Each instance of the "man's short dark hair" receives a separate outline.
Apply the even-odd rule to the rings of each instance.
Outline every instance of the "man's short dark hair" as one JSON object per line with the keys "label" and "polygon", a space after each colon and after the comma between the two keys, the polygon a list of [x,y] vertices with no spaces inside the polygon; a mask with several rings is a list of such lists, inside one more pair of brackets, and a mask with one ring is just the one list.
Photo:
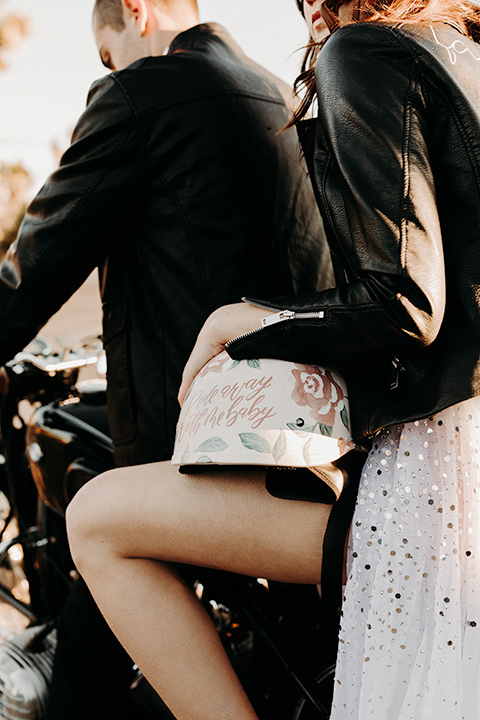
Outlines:
{"label": "man's short dark hair", "polygon": [[94,16],[98,21],[98,26],[100,30],[107,26],[112,27],[116,32],[120,32],[125,29],[125,24],[123,14],[123,8],[121,0],[96,0],[94,11]]}

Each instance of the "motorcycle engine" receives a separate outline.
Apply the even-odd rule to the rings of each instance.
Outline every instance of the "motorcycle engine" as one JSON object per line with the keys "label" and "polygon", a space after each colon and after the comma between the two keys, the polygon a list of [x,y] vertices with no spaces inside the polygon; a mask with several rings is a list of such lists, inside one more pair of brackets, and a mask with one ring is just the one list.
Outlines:
{"label": "motorcycle engine", "polygon": [[46,629],[42,626],[28,629],[4,643],[0,645],[0,719],[5,720],[40,720],[44,717],[49,684],[52,676],[54,654],[56,643],[56,630],[49,631],[46,635]]}

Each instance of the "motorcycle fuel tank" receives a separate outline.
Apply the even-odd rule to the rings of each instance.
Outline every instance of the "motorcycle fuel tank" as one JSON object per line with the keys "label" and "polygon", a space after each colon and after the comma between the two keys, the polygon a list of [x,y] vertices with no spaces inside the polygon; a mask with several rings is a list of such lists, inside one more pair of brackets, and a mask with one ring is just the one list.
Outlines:
{"label": "motorcycle fuel tank", "polygon": [[97,381],[80,383],[75,390],[75,394],[65,400],[50,403],[36,409],[27,428],[26,449],[31,472],[39,494],[43,501],[56,512],[63,514],[69,502],[80,487],[93,477],[113,467],[113,444],[109,436],[107,415],[105,386]]}

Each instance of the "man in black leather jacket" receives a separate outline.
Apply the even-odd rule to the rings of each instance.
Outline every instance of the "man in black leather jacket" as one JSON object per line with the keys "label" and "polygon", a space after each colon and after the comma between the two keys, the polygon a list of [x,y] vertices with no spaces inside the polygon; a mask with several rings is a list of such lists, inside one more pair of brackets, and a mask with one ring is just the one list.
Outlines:
{"label": "man in black leather jacket", "polygon": [[[263,296],[308,292],[330,283],[330,262],[309,181],[299,163],[299,151],[294,131],[279,133],[289,119],[290,88],[246,57],[223,28],[214,24],[199,24],[196,0],[97,0],[94,18],[95,37],[103,62],[115,72],[95,83],[59,169],[50,177],[29,208],[17,239],[0,268],[0,362],[5,362],[26,344],[97,266],[99,271],[108,372],[109,423],[119,466],[167,459],[171,454],[178,411],[177,394],[183,367],[205,318],[217,307],[261,290]],[[49,718],[118,718],[124,663],[115,640],[107,634],[83,584],[78,585],[66,607],[61,626]]]}

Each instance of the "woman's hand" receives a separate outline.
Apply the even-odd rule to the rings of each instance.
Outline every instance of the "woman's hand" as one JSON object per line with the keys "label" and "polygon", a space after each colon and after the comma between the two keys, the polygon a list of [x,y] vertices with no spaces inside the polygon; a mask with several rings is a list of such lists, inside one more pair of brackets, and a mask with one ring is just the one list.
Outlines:
{"label": "woman's hand", "polygon": [[275,314],[262,309],[243,303],[239,303],[221,307],[209,316],[199,334],[195,345],[183,371],[182,383],[178,395],[178,402],[182,405],[186,394],[194,378],[207,362],[224,350],[227,342],[245,333],[261,327],[261,319],[269,314]]}

